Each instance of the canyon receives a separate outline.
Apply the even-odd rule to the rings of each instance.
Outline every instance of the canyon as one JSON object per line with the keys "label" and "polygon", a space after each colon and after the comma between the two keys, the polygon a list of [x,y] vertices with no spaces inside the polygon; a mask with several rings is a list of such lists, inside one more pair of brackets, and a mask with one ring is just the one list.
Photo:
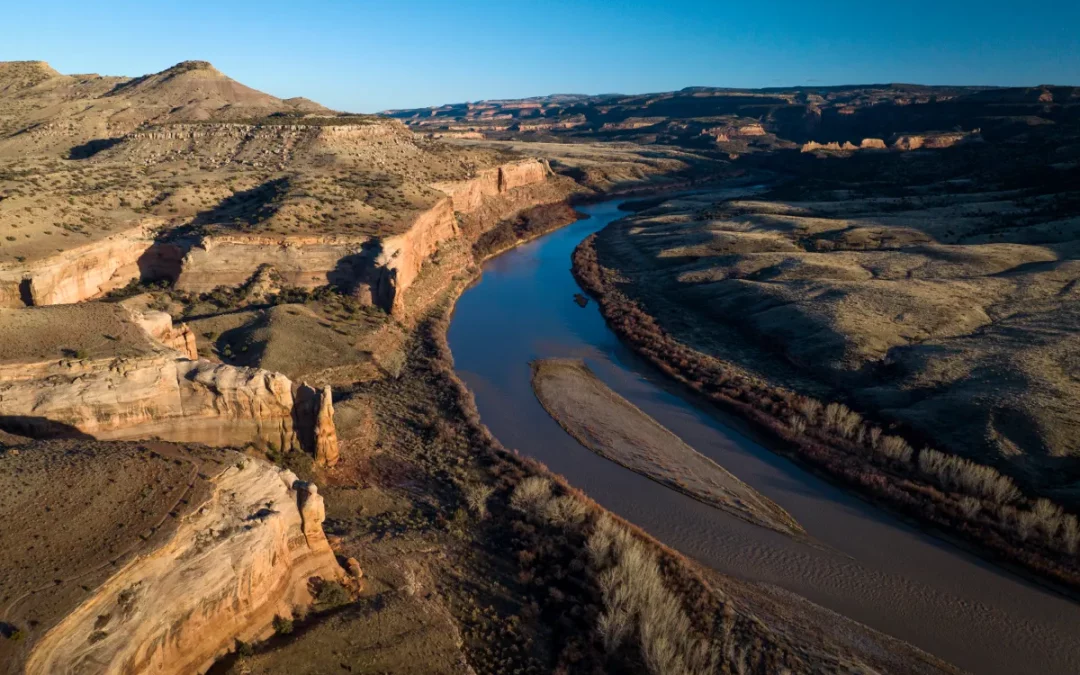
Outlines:
{"label": "canyon", "polygon": [[[669,431],[586,371],[605,412],[547,401],[565,422],[553,447],[572,448],[565,457],[539,451],[513,398],[491,396],[503,373],[527,376],[527,359],[517,358],[486,380],[456,369],[447,334],[455,304],[500,254],[576,221],[582,205],[624,194],[643,197],[585,246],[589,278],[574,270],[629,346],[641,348],[620,317],[677,358],[660,369],[709,397],[741,355],[711,350],[728,335],[716,313],[737,312],[761,349],[788,351],[752,375],[786,390],[756,389],[748,401],[784,418],[783,448],[814,438],[856,470],[892,471],[915,455],[878,458],[872,429],[838,439],[795,419],[797,396],[828,397],[870,371],[856,361],[888,353],[915,333],[948,338],[978,332],[996,313],[958,310],[999,281],[966,279],[944,301],[926,291],[923,276],[987,269],[987,277],[1021,268],[1067,294],[1071,194],[1073,89],[1020,90],[900,85],[753,91],[695,88],[646,96],[555,96],[358,116],[252,90],[198,60],[137,78],[61,75],[42,62],[0,63],[0,513],[7,522],[0,608],[0,659],[10,673],[309,672],[377,667],[400,672],[657,672],[657,644],[669,639],[668,663],[701,664],[701,672],[959,672],[923,649],[977,663],[970,651],[936,638],[797,575],[783,577],[775,557],[751,568],[694,561],[702,547],[676,530],[677,552],[642,530],[672,532],[640,509],[625,522],[536,460],[566,461],[605,414],[620,452],[637,447],[614,418],[634,419],[656,448],[651,462],[686,461],[696,468],[649,483],[665,504],[706,487],[720,494],[694,504],[739,523],[722,536],[755,551],[817,546],[823,531],[810,510],[794,519],[770,492],[686,441],[664,456]],[[1029,553],[1057,563],[1069,544],[1069,495],[1070,462],[1018,459],[1007,505],[936,478],[903,488],[938,500],[929,522],[950,527],[961,510],[1014,545],[1023,514],[1059,509],[1023,538]],[[902,304],[886,335],[828,340],[814,309],[831,308],[824,296],[787,324],[812,337],[787,344],[762,319],[771,303],[710,292],[734,280],[746,294],[813,282],[840,285],[857,301],[828,312],[851,334],[863,324],[844,317],[876,306],[860,294],[867,265],[922,301]],[[596,313],[589,300],[557,284],[565,302],[494,296],[491,307],[515,307],[487,319],[521,324],[561,311]],[[489,360],[536,347],[528,336],[493,345],[480,320],[472,349],[487,349]],[[936,208],[986,209],[994,214],[932,212],[965,232],[912,222]],[[568,276],[569,248],[556,260],[524,259],[523,268]],[[1016,176],[1026,172],[1055,186],[1050,197],[1027,194]],[[641,305],[614,319],[606,293],[618,291]],[[658,638],[644,617],[661,608],[676,635]],[[896,195],[853,178],[897,172]],[[797,369],[803,363],[848,371],[826,383]],[[971,177],[992,158],[1020,160],[1012,170]],[[611,485],[634,485],[639,476],[611,462]],[[1058,671],[1074,654],[1068,645],[1038,663]],[[943,444],[942,467],[974,453]],[[994,249],[988,238],[1004,234],[1029,248]],[[1015,220],[1002,201],[1033,210],[1034,220]],[[1039,646],[1056,632],[1027,622]],[[983,645],[1001,623],[996,619],[970,643]],[[867,400],[897,403],[895,393],[873,390]],[[1067,560],[1046,574],[1069,583]],[[1066,417],[1043,405],[1047,428]],[[830,213],[831,202],[847,203],[859,213]],[[882,438],[905,433],[882,422]],[[1019,126],[1023,114],[1049,123]],[[483,423],[498,419],[498,440]]]}
{"label": "canyon", "polygon": [[[0,306],[14,307],[73,303],[96,298],[133,282],[164,279],[173,282],[179,290],[197,293],[210,291],[219,286],[239,286],[249,281],[263,265],[269,266],[290,286],[310,289],[330,283],[348,289],[362,286],[369,301],[392,312],[400,302],[400,297],[441,242],[459,235],[456,214],[468,216],[483,210],[488,228],[520,209],[542,203],[526,193],[530,187],[546,184],[552,171],[540,160],[521,160],[485,170],[473,180],[434,184],[448,196],[438,199],[431,208],[416,215],[400,234],[382,237],[335,235],[271,235],[221,234],[161,241],[155,235],[163,223],[148,223],[24,266],[8,263],[0,267]],[[557,202],[561,195],[554,191],[546,198]]]}

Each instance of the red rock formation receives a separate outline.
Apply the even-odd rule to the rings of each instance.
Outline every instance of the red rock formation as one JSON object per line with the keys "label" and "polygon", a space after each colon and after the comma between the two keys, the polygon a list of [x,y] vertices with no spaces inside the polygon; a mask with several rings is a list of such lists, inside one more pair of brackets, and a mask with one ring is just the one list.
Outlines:
{"label": "red rock formation", "polygon": [[296,481],[295,476],[270,464],[231,452],[222,473],[211,479],[216,488],[208,501],[183,521],[172,538],[161,547],[120,568],[36,644],[26,663],[27,675],[53,675],[59,673],[156,673],[160,675],[183,675],[205,671],[218,656],[232,649],[237,640],[248,641],[269,635],[274,616],[291,616],[294,607],[310,604],[309,582],[314,576],[330,582],[344,578],[321,527],[326,512],[316,486]]}
{"label": "red rock formation", "polygon": [[334,413],[332,401],[332,390],[328,384],[318,396],[318,409],[315,417],[314,428],[314,439],[316,463],[322,466],[329,467],[335,466],[339,458],[339,446],[334,423]]}
{"label": "red rock formation", "polygon": [[294,431],[294,402],[291,382],[282,374],[258,369],[236,367],[203,360],[190,360],[162,347],[161,352],[129,357],[0,364],[0,415],[23,420],[27,435],[43,435],[60,426],[101,439],[160,439],[220,446],[240,446],[251,444],[260,448],[285,450],[300,447]]}
{"label": "red rock formation", "polygon": [[97,297],[111,290],[122,287],[149,272],[167,272],[169,267],[175,265],[179,256],[178,251],[165,247],[155,247],[154,235],[160,221],[152,220],[99,240],[29,263],[11,263],[0,265],[0,307],[36,306],[73,303]]}
{"label": "red rock formation", "polygon": [[188,358],[194,360],[198,359],[198,355],[195,335],[187,325],[182,323],[177,326],[173,324],[171,316],[167,312],[155,311],[133,313],[135,321],[152,337],[167,347],[173,349]]}

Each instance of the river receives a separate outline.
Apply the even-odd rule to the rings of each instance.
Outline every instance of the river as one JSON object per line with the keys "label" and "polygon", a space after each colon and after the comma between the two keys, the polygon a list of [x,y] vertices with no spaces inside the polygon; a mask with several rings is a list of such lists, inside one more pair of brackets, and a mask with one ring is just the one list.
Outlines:
{"label": "river", "polygon": [[[876,629],[909,642],[960,667],[976,673],[1080,673],[1080,605],[1007,572],[911,526],[847,494],[763,448],[714,409],[683,397],[679,389],[629,351],[606,326],[594,302],[580,308],[573,296],[580,291],[569,270],[572,250],[587,236],[622,216],[616,200],[581,208],[589,217],[495,258],[485,265],[482,278],[458,299],[448,336],[458,373],[474,392],[482,419],[504,445],[538,459],[612,511],[644,528],[664,543],[721,572],[749,580],[773,583]],[[809,545],[735,518],[657,484],[583,448],[546,414],[531,391],[529,361],[547,357],[582,357],[606,383],[697,449],[788,510],[820,545]]]}

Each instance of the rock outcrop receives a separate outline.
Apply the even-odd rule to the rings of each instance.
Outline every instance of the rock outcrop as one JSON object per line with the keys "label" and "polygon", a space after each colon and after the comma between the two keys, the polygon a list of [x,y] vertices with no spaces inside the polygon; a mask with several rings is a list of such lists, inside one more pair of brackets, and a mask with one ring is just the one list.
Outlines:
{"label": "rock outcrop", "polygon": [[[18,309],[0,308],[0,428],[32,437],[92,437],[97,439],[146,440],[155,438],[181,442],[199,442],[214,446],[252,446],[267,450],[316,449],[315,437],[320,438],[324,456],[336,458],[336,437],[328,391],[324,402],[318,402],[313,389],[307,397],[285,375],[261,369],[240,367],[198,359],[194,333],[185,325],[174,326],[168,313],[149,310],[137,311],[138,298],[120,303],[89,303]],[[303,430],[303,441],[296,433],[297,426]]]}
{"label": "rock outcrop", "polygon": [[162,223],[151,221],[101,239],[34,262],[0,265],[0,307],[38,306],[73,303],[93,298],[142,278],[166,277],[175,272],[180,252],[173,247],[155,245],[155,233]]}
{"label": "rock outcrop", "polygon": [[707,128],[700,131],[700,135],[712,136],[716,142],[727,142],[733,139],[750,138],[765,136],[768,133],[760,123],[749,123],[740,125],[734,124]]}
{"label": "rock outcrop", "polygon": [[302,483],[273,465],[229,451],[224,470],[210,480],[214,488],[207,502],[184,518],[171,538],[156,550],[145,552],[117,571],[44,635],[27,658],[25,672],[34,675],[117,673],[179,675],[205,671],[215,659],[235,646],[237,640],[248,641],[269,635],[274,616],[290,617],[295,608],[311,603],[311,580],[340,581],[344,576],[320,526],[326,513],[315,485]]}
{"label": "rock outcrop", "polygon": [[171,317],[167,312],[157,311],[147,311],[145,312],[133,312],[133,318],[148,334],[168,348],[172,349],[189,359],[194,360],[198,359],[198,355],[195,335],[187,325],[182,323],[175,327]]}
{"label": "rock outcrop", "polygon": [[859,150],[883,150],[888,148],[883,140],[875,138],[864,138],[858,146],[846,140],[843,144],[838,142],[820,143],[813,141],[809,141],[801,146],[801,152],[805,153],[818,151],[835,152],[849,152]]}
{"label": "rock outcrop", "polygon": [[246,123],[170,124],[130,133],[115,147],[102,155],[102,159],[119,159],[140,164],[151,164],[162,161],[195,161],[206,167],[219,167],[227,165],[243,165],[257,167],[267,167],[289,162],[298,157],[326,151],[337,152],[347,151],[352,146],[367,145],[373,142],[410,139],[411,133],[403,125],[395,121],[382,120],[363,124],[250,124]]}
{"label": "rock outcrop", "polygon": [[435,183],[433,187],[451,196],[454,212],[470,213],[482,207],[484,199],[497,196],[518,187],[543,182],[552,174],[549,166],[542,160],[531,159],[506,164],[479,172],[475,178],[464,181]]}
{"label": "rock outcrop", "polygon": [[330,386],[325,386],[318,396],[318,408],[315,416],[314,427],[314,449],[316,463],[322,466],[331,467],[335,466],[339,458],[339,446],[334,421],[334,412],[332,400],[332,391]]}
{"label": "rock outcrop", "polygon": [[301,518],[301,530],[309,547],[327,546],[325,535],[322,528],[322,524],[325,520],[325,503],[323,497],[318,494],[317,486],[313,483],[297,482],[293,484],[298,496],[298,502]]}
{"label": "rock outcrop", "polygon": [[217,446],[241,446],[249,444],[265,449],[293,449],[301,447],[294,431],[292,383],[280,373],[185,358],[165,349],[161,353],[130,357],[0,364],[0,424],[14,432],[39,437],[81,434],[100,439],[159,439],[183,442],[199,442]]}
{"label": "rock outcrop", "polygon": [[[353,288],[358,295],[389,311],[399,308],[401,294],[412,284],[424,263],[435,251],[440,243],[460,235],[456,214],[476,214],[494,203],[512,203],[515,210],[538,204],[528,199],[518,205],[512,198],[522,190],[545,184],[553,173],[542,160],[525,160],[483,170],[474,179],[449,183],[437,183],[433,186],[448,195],[418,215],[403,233],[382,237],[335,235],[271,235],[247,234],[212,235],[204,237],[185,254],[176,284],[178,289],[190,292],[207,292],[218,286],[240,286],[252,279],[263,265],[271,266],[284,285],[312,288],[330,283],[342,288]],[[490,217],[490,226],[510,214],[501,212]]]}
{"label": "rock outcrop", "polygon": [[894,149],[907,151],[921,149],[941,149],[951,147],[961,143],[973,141],[981,139],[980,131],[978,129],[968,132],[952,132],[897,135],[890,146]]}

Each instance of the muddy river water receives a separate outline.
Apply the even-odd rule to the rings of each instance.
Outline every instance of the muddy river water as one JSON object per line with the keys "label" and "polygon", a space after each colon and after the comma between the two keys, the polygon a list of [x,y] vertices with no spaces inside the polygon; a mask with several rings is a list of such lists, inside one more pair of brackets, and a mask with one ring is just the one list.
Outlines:
{"label": "muddy river water", "polygon": [[[772,583],[883,632],[905,640],[960,667],[976,673],[1080,673],[1080,606],[928,535],[843,492],[762,447],[716,411],[688,398],[624,347],[605,324],[594,302],[580,308],[572,296],[580,291],[569,271],[572,250],[588,235],[624,215],[614,200],[582,208],[590,217],[488,261],[481,280],[461,296],[448,335],[457,370],[475,394],[482,419],[503,444],[542,461],[607,508],[644,528],[663,542],[721,572],[749,580]],[[554,356],[583,358],[602,380],[697,449],[788,510],[820,545],[815,547],[744,522],[666,488],[586,450],[560,428],[539,405],[530,386],[529,360]]]}

